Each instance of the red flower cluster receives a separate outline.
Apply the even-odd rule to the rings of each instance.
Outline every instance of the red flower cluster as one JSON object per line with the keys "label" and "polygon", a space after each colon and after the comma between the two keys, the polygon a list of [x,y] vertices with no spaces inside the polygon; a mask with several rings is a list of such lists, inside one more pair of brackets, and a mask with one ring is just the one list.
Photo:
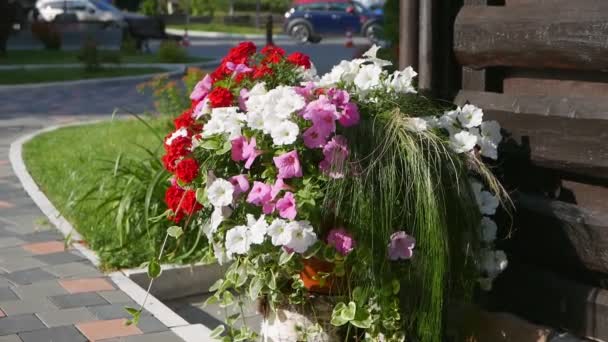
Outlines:
{"label": "red flower cluster", "polygon": [[196,195],[194,191],[190,190],[185,190],[176,185],[173,185],[168,188],[165,194],[165,202],[168,208],[172,210],[173,214],[168,218],[177,223],[183,219],[187,215],[191,215],[203,207],[196,200]]}
{"label": "red flower cluster", "polygon": [[189,158],[180,160],[175,169],[175,174],[178,180],[184,183],[189,183],[193,181],[197,177],[199,173],[199,166],[195,159]]}
{"label": "red flower cluster", "polygon": [[293,53],[287,57],[287,61],[292,64],[300,66],[302,66],[306,69],[310,69],[311,66],[311,62],[309,56],[299,52],[295,52]]}
{"label": "red flower cluster", "polygon": [[234,98],[230,90],[222,87],[217,87],[211,91],[208,95],[209,102],[213,108],[226,107],[231,106]]}

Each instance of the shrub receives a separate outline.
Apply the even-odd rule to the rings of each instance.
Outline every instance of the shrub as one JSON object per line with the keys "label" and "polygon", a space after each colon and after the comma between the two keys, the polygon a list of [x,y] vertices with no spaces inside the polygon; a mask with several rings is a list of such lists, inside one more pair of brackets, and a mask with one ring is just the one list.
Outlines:
{"label": "shrub", "polygon": [[151,16],[160,14],[159,11],[157,0],[143,0],[140,4],[140,10],[139,10],[142,14],[149,15]]}
{"label": "shrub", "polygon": [[81,48],[79,55],[77,57],[84,65],[85,71],[89,72],[93,72],[97,71],[101,69],[101,60],[96,41],[90,37],[88,37]]}
{"label": "shrub", "polygon": [[158,76],[147,82],[138,85],[138,91],[144,93],[151,90],[154,100],[155,109],[159,113],[165,115],[172,115],[172,113],[181,113],[190,106],[190,102],[188,96],[193,87],[202,77],[203,71],[197,68],[188,68],[186,75],[183,78],[181,84],[171,80],[165,75]]}
{"label": "shrub", "polygon": [[120,49],[123,54],[130,55],[134,55],[138,53],[137,44],[134,38],[127,32],[123,35],[123,38]]}
{"label": "shrub", "polygon": [[187,53],[186,49],[181,46],[177,41],[170,40],[166,40],[161,42],[159,49],[159,58],[161,62],[168,63],[176,63],[185,62],[187,59]]}
{"label": "shrub", "polygon": [[46,49],[57,50],[61,48],[61,34],[55,24],[46,22],[34,22],[31,26],[32,33],[36,38],[42,42]]}

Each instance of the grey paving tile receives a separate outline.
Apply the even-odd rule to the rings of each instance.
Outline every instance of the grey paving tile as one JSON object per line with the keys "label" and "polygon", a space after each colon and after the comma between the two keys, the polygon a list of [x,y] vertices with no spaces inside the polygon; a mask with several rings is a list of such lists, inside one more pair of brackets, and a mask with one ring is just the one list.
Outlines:
{"label": "grey paving tile", "polygon": [[36,330],[45,328],[45,325],[34,315],[25,315],[11,316],[0,319],[0,335],[5,335]]}
{"label": "grey paving tile", "polygon": [[15,315],[27,314],[39,312],[50,311],[57,310],[57,308],[48,298],[40,297],[38,298],[20,300],[8,301],[0,302],[0,307],[8,316]]}
{"label": "grey paving tile", "polygon": [[[108,320],[122,318],[130,318],[131,316],[126,310],[124,304],[110,304],[108,305],[101,305],[87,306],[88,310],[100,320]],[[142,317],[144,316],[148,316],[151,314],[147,311],[145,309],[142,313]]]}
{"label": "grey paving tile", "polygon": [[108,304],[109,303],[102,297],[96,293],[80,293],[78,294],[73,294],[53,296],[49,297],[52,302],[58,307],[62,309],[71,308],[100,305]]}
{"label": "grey paving tile", "polygon": [[55,276],[39,268],[35,268],[31,269],[23,270],[6,274],[5,277],[12,282],[19,285],[25,285],[46,280],[51,280],[57,278]]}
{"label": "grey paving tile", "polygon": [[21,247],[9,247],[5,248],[1,248],[0,251],[0,259],[17,258],[32,256],[33,254],[28,251],[27,251]]}
{"label": "grey paving tile", "polygon": [[95,316],[85,308],[81,307],[82,308],[77,308],[65,309],[56,311],[40,313],[36,314],[39,319],[48,327],[54,327],[58,326],[71,325],[82,322],[86,322],[96,320]]}
{"label": "grey paving tile", "polygon": [[50,254],[33,256],[33,258],[38,260],[48,265],[56,265],[69,263],[85,259],[81,256],[70,252],[59,252]]}
{"label": "grey paving tile", "polygon": [[25,342],[55,342],[53,341],[62,342],[87,342],[87,339],[73,326],[63,326],[61,327],[57,327],[46,329],[22,333],[19,334],[19,337]]}
{"label": "grey paving tile", "polygon": [[151,333],[160,332],[168,330],[168,328],[154,316],[142,316],[139,321],[137,325],[138,328],[144,333]]}
{"label": "grey paving tile", "polygon": [[83,277],[94,277],[103,275],[100,271],[93,266],[87,262],[80,261],[78,262],[73,262],[62,264],[43,267],[44,270],[55,275],[60,278]]}
{"label": "grey paving tile", "polygon": [[7,279],[4,275],[0,275],[0,287],[4,287],[15,286],[16,284]]}
{"label": "grey paving tile", "polygon": [[113,290],[115,291],[101,291],[97,293],[102,296],[105,299],[111,304],[117,304],[134,303],[134,301],[127,295],[123,292],[118,290]]}
{"label": "grey paving tile", "polygon": [[4,238],[0,238],[0,248],[11,247],[17,246],[21,245],[25,243],[25,241],[16,237],[2,237]]}
{"label": "grey paving tile", "polygon": [[17,335],[13,334],[12,335],[0,336],[0,342],[22,342],[22,341]]}
{"label": "grey paving tile", "polygon": [[60,286],[56,280],[52,280],[48,281],[43,281],[28,285],[23,285],[15,287],[12,289],[20,298],[25,299],[44,297],[66,294],[68,293],[64,288]]}
{"label": "grey paving tile", "polygon": [[43,231],[38,231],[21,235],[19,238],[23,240],[31,243],[35,242],[56,241],[63,241],[64,237],[61,233],[55,230],[47,230]]}
{"label": "grey paving tile", "polygon": [[15,237],[19,235],[15,233],[16,232],[7,229],[3,227],[0,227],[0,237],[4,238],[7,237]]}
{"label": "grey paving tile", "polygon": [[9,273],[37,268],[46,265],[38,260],[28,256],[25,257],[11,256],[9,257],[5,257],[0,260],[0,268],[4,271]]}
{"label": "grey paving tile", "polygon": [[8,287],[4,287],[0,288],[0,302],[3,301],[19,300],[18,299],[20,298]]}
{"label": "grey paving tile", "polygon": [[153,334],[135,335],[121,338],[117,341],[124,342],[182,342],[184,341],[171,331],[164,331],[166,332],[154,333]]}

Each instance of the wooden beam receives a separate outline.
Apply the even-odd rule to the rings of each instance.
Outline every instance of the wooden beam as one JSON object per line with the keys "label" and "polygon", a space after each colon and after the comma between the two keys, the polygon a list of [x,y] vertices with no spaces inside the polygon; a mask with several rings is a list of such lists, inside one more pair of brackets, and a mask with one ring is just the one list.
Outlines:
{"label": "wooden beam", "polygon": [[600,119],[581,119],[566,117],[542,115],[505,110],[504,104],[493,105],[492,101],[470,96],[470,92],[462,91],[458,94],[455,103],[460,104],[468,102],[474,103],[484,109],[484,120],[497,120],[508,135],[503,144],[508,146],[522,154],[526,154],[533,165],[553,170],[567,174],[572,174],[591,178],[601,182],[608,182],[608,120]]}
{"label": "wooden beam", "polygon": [[416,71],[418,68],[418,20],[419,16],[418,5],[418,0],[400,0],[400,16],[399,39],[399,68],[402,69],[408,66],[412,66]]}
{"label": "wooden beam", "polygon": [[583,0],[560,6],[559,10],[549,11],[547,5],[539,4],[505,6],[464,6],[456,18],[454,49],[457,60],[462,65],[474,68],[483,68],[493,66],[511,66],[515,67],[596,70],[608,70],[608,26],[605,21],[608,16],[608,2],[601,0]]}

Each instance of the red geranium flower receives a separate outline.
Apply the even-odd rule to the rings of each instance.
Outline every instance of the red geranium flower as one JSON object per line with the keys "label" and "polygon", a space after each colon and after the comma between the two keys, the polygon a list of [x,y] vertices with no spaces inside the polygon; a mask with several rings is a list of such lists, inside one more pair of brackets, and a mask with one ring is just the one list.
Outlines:
{"label": "red geranium flower", "polygon": [[195,159],[187,158],[180,161],[175,168],[175,174],[178,179],[184,183],[189,183],[193,181],[197,177],[199,173],[199,166]]}
{"label": "red geranium flower", "polygon": [[302,66],[306,69],[309,69],[311,66],[310,57],[302,53],[298,52],[293,53],[287,57],[287,61],[295,65]]}
{"label": "red geranium flower", "polygon": [[249,42],[243,42],[239,44],[235,47],[231,49],[225,59],[225,61],[230,61],[236,64],[246,64],[248,59],[256,52],[257,48],[253,42],[247,41]]}
{"label": "red geranium flower", "polygon": [[192,111],[193,110],[190,109],[186,110],[179,116],[173,120],[175,128],[176,129],[182,128],[183,127],[188,128],[194,125],[194,120],[192,117]]}
{"label": "red geranium flower", "polygon": [[281,48],[277,46],[273,45],[266,45],[261,51],[261,52],[265,57],[262,61],[263,64],[272,63],[276,63],[280,62],[285,54],[285,51]]}
{"label": "red geranium flower", "polygon": [[190,190],[185,190],[176,185],[173,185],[168,188],[165,194],[165,202],[168,208],[174,212],[168,218],[176,223],[181,221],[186,214],[190,215],[203,208],[196,200],[196,195],[194,191]]}
{"label": "red geranium flower", "polygon": [[211,105],[211,107],[215,108],[222,107],[227,107],[231,105],[233,101],[233,96],[231,92],[227,89],[222,87],[217,87],[211,91],[208,96],[209,101]]}
{"label": "red geranium flower", "polygon": [[225,76],[230,74],[232,72],[227,68],[226,63],[226,61],[222,61],[222,63],[210,74],[213,82],[215,83],[217,81],[225,77]]}
{"label": "red geranium flower", "polygon": [[259,79],[267,75],[269,75],[273,72],[271,68],[266,65],[262,64],[255,67],[254,66],[253,79]]}

